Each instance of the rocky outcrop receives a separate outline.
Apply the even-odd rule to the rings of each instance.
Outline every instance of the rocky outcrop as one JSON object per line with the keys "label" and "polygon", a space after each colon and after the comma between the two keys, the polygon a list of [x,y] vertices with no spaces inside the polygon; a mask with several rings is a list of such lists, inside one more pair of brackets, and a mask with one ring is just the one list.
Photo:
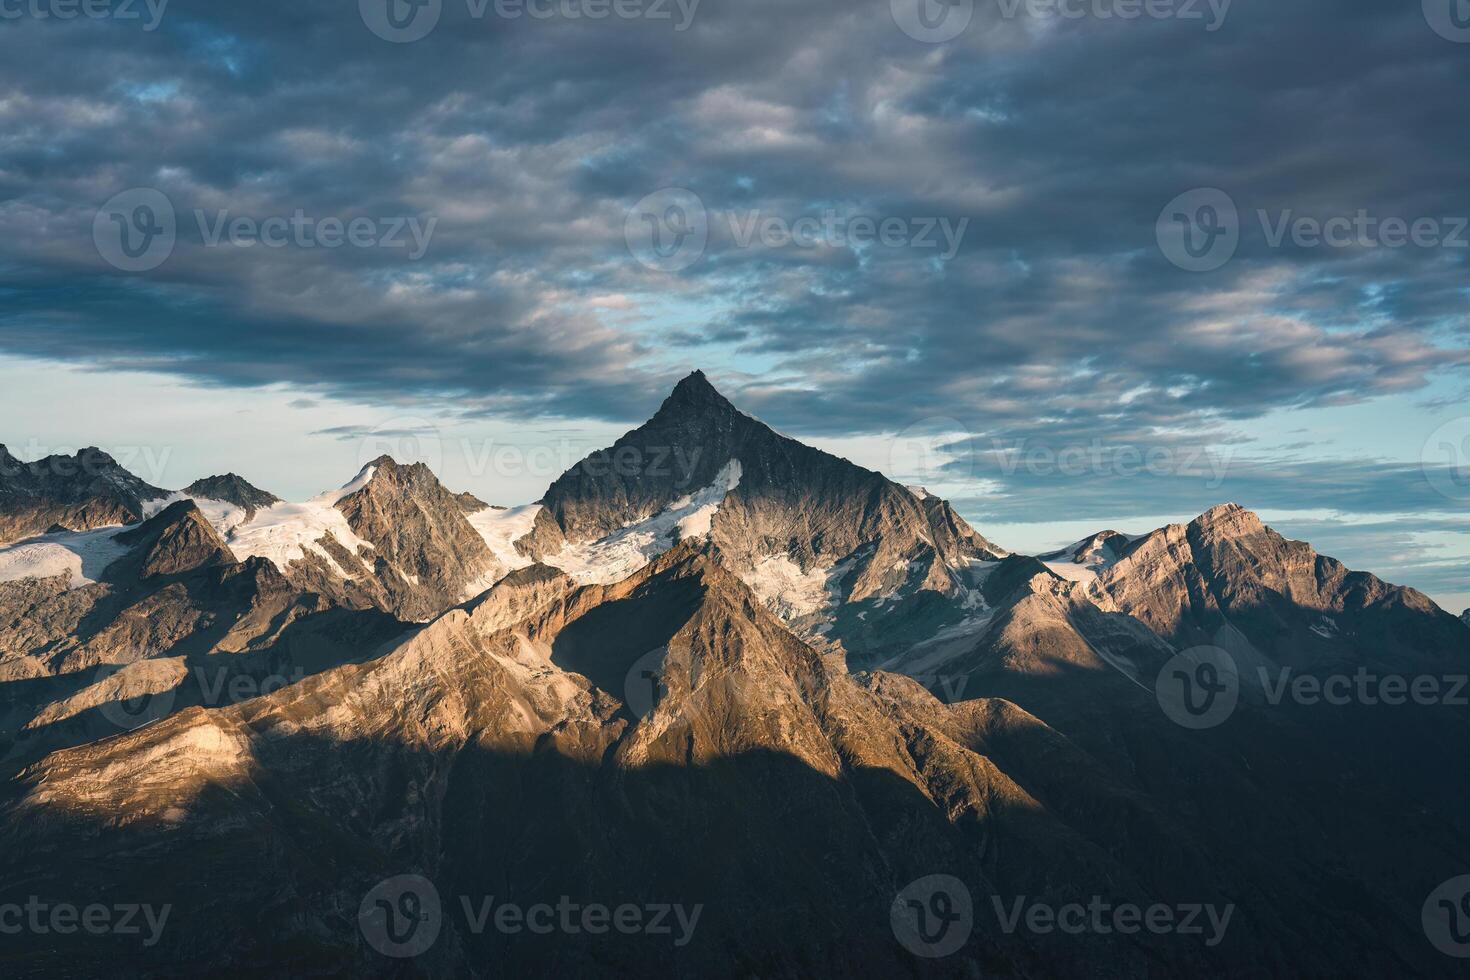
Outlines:
{"label": "rocky outcrop", "polygon": [[28,463],[21,462],[0,444],[0,544],[47,532],[54,527],[76,530],[135,523],[144,518],[144,502],[166,496],[166,492],[144,482],[119,465],[111,456],[97,448],[84,449],[71,456],[53,455]]}
{"label": "rocky outcrop", "polygon": [[236,563],[236,559],[216,530],[203,515],[192,500],[177,501],[137,527],[119,534],[114,540],[134,550],[123,562],[132,566],[131,571],[142,579],[178,574],[210,566]]}
{"label": "rocky outcrop", "polygon": [[203,478],[192,483],[183,492],[187,497],[223,501],[244,509],[246,521],[252,518],[257,511],[281,502],[280,498],[256,487],[237,475],[232,473]]}
{"label": "rocky outcrop", "polygon": [[1335,559],[1319,555],[1307,543],[1287,540],[1263,524],[1255,514],[1233,503],[1213,508],[1188,525],[1169,525],[1133,543],[1125,555],[1099,578],[1098,589],[1119,610],[1139,620],[1179,649],[1207,643],[1222,647],[1246,662],[1266,661],[1278,665],[1310,669],[1319,665],[1362,663],[1390,670],[1441,668],[1463,648],[1463,635],[1453,618],[1419,591],[1386,583],[1372,574],[1351,571]]}
{"label": "rocky outcrop", "polygon": [[403,467],[387,456],[372,462],[373,474],[364,486],[335,503],[356,535],[373,546],[375,578],[382,591],[376,605],[403,619],[421,622],[466,599],[471,586],[480,581],[483,589],[506,572],[467,520],[463,497],[449,493],[423,463]]}

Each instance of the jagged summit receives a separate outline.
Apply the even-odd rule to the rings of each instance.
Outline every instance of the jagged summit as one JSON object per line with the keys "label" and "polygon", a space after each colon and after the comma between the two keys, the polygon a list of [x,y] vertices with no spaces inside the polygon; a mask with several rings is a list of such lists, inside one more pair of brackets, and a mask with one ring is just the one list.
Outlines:
{"label": "jagged summit", "polygon": [[144,502],[166,496],[166,492],[147,483],[124,468],[108,453],[96,447],[87,447],[71,455],[53,454],[31,462],[22,462],[6,450],[0,450],[0,543],[43,532],[55,525],[79,531],[114,524],[136,523],[144,518]]}
{"label": "jagged summit", "polygon": [[256,487],[235,473],[228,473],[199,479],[184,489],[183,493],[190,497],[224,501],[251,511],[268,507],[280,502],[280,498]]}

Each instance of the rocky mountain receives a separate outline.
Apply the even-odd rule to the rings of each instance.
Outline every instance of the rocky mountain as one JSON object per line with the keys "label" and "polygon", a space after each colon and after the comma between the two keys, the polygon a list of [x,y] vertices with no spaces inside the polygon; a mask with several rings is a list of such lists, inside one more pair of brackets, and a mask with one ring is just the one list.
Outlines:
{"label": "rocky mountain", "polygon": [[354,613],[292,586],[271,562],[258,557],[239,561],[192,501],[179,501],[132,529],[109,532],[111,549],[95,579],[80,584],[68,573],[0,582],[0,772],[6,773],[51,749],[114,735],[191,704],[217,704],[272,677],[281,685],[298,680],[305,672],[359,657],[407,627],[380,613]]}
{"label": "rocky mountain", "polygon": [[135,523],[143,519],[146,502],[166,496],[166,492],[144,482],[119,465],[113,457],[97,448],[86,448],[70,456],[57,454],[27,463],[20,461],[0,444],[0,545],[57,529],[81,531],[99,527]]}
{"label": "rocky mountain", "polygon": [[[969,527],[945,501],[903,487],[870,470],[785,437],[737,409],[697,371],[680,382],[652,419],[558,477],[543,497],[532,534],[519,545],[526,553],[558,565],[569,551],[629,537],[631,531],[672,513],[680,518],[654,528],[645,552],[667,547],[693,529],[708,540],[712,552],[804,637],[847,651],[859,665],[960,618],[973,591],[972,566],[1005,554]],[[703,495],[703,515],[689,504]]]}
{"label": "rocky mountain", "polygon": [[245,510],[247,520],[253,517],[256,512],[282,502],[279,497],[255,487],[236,474],[227,474],[199,479],[184,489],[183,495],[192,498],[200,498],[225,502]]}
{"label": "rocky mountain", "polygon": [[1470,626],[1470,609],[1466,609],[1460,616],[1461,620],[1468,626]]}
{"label": "rocky mountain", "polygon": [[452,495],[423,463],[404,466],[385,456],[367,465],[351,483],[302,503],[285,503],[233,475],[202,480],[165,499],[192,499],[238,555],[268,559],[296,587],[326,596],[349,608],[382,610],[402,620],[423,622],[482,591],[508,571],[469,520],[469,514],[487,507],[468,494]]}
{"label": "rocky mountain", "polygon": [[[233,476],[213,477],[170,495],[115,472],[106,485],[135,488],[136,513],[93,506],[83,521],[0,547],[0,909],[44,899],[168,911],[152,937],[32,929],[0,937],[7,975],[481,976],[495,974],[793,976],[1438,976],[1455,972],[1430,937],[1433,890],[1470,868],[1470,774],[1444,748],[1470,742],[1464,698],[1470,629],[1421,594],[1348,569],[1230,504],[1138,537],[1107,530],[1039,558],[1008,554],[972,530],[945,501],[784,437],[736,409],[698,373],[683,380],[650,421],[561,475],[538,503],[506,509],[446,489],[426,467],[378,458],[344,487],[287,504]],[[1045,928],[1066,910],[1124,907],[1190,914],[1198,929]],[[613,918],[660,914],[668,929],[526,926],[570,906]],[[7,512],[34,522],[67,495],[50,484]]]}
{"label": "rocky mountain", "polygon": [[1319,555],[1307,543],[1287,540],[1237,504],[1215,507],[1188,525],[1171,525],[1135,541],[1117,562],[1099,575],[1094,588],[1119,610],[1144,623],[1178,649],[1207,643],[1224,649],[1244,663],[1262,662],[1299,668],[1364,663],[1387,669],[1417,664],[1439,666],[1465,652],[1466,638],[1462,626],[1419,591],[1386,583],[1372,574],[1351,571],[1335,559]]}
{"label": "rocky mountain", "polygon": [[[1327,814],[1359,830],[1361,817],[1334,807],[1364,802],[1368,787],[1348,786],[1312,803],[1332,772],[1293,788],[1277,758],[1251,756],[1253,771],[1179,728],[1139,729],[1138,760],[1212,772],[1204,781],[1127,770],[1010,703],[985,696],[947,707],[910,679],[883,673],[854,675],[790,633],[735,576],[685,543],[618,583],[583,585],[544,565],[521,570],[372,659],[330,668],[285,689],[228,707],[186,709],[122,737],[56,751],[25,771],[0,805],[0,842],[12,872],[0,879],[0,903],[71,890],[103,903],[133,901],[172,911],[153,945],[54,934],[22,934],[12,948],[25,966],[189,976],[197,971],[457,975],[546,971],[569,975],[1076,975],[1378,974],[1434,971],[1439,955],[1416,936],[1419,904],[1402,900],[1420,872],[1459,861],[1464,846],[1422,815],[1414,833],[1338,852],[1316,821]],[[1202,924],[1197,933],[1120,932],[1088,935],[1008,927],[1005,910],[1019,903],[1193,907]],[[597,904],[666,911],[669,931],[555,929],[549,936],[492,924],[485,902],[523,909]],[[903,925],[922,908],[964,922],[947,956],[915,957],[938,939],[929,920]],[[1234,795],[1232,833],[1216,833],[1226,815],[1198,818]],[[924,884],[942,871],[944,904]],[[1227,925],[1212,931],[1204,905]]]}

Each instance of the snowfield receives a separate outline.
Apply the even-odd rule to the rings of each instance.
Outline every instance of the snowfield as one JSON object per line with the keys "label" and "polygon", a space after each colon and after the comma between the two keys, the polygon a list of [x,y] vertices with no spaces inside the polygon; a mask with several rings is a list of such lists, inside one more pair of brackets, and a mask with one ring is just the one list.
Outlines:
{"label": "snowfield", "polygon": [[62,574],[70,575],[69,590],[95,583],[109,564],[128,553],[129,548],[114,539],[125,529],[119,525],[80,532],[61,532],[43,535],[0,548],[0,582],[8,582],[26,578],[47,578]]}

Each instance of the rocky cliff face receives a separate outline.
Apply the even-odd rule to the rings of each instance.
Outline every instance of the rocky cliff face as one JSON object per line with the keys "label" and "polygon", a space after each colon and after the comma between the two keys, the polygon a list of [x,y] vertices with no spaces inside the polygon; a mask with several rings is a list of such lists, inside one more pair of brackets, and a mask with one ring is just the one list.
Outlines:
{"label": "rocky cliff face", "polygon": [[76,530],[135,523],[144,517],[144,502],[166,496],[165,491],[152,487],[120,466],[111,456],[97,448],[84,449],[71,456],[55,455],[24,464],[0,444],[0,544],[47,532],[55,527]]}
{"label": "rocky cliff face", "polygon": [[401,466],[386,456],[372,463],[373,475],[364,486],[335,503],[354,533],[373,547],[373,573],[385,597],[374,604],[402,618],[421,622],[464,600],[474,583],[483,583],[478,591],[506,573],[466,518],[464,500],[446,490],[425,464]]}

